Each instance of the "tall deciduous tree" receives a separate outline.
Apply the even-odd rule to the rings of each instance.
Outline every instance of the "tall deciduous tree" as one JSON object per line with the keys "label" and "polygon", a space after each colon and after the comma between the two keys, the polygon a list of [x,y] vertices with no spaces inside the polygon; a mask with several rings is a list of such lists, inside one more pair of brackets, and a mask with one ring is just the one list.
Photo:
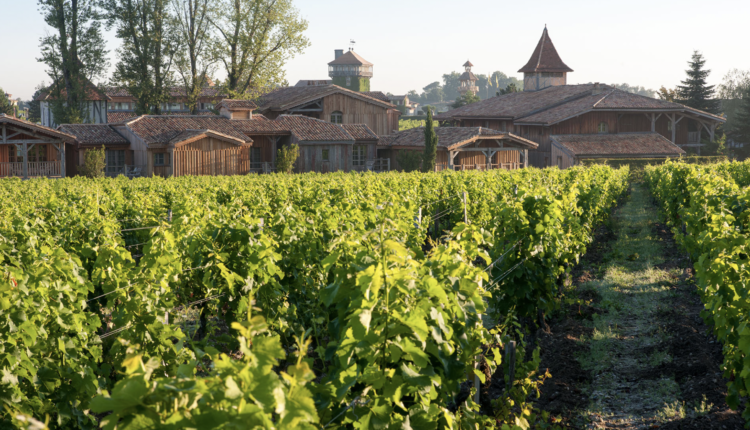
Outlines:
{"label": "tall deciduous tree", "polygon": [[213,22],[218,35],[214,44],[214,53],[216,58],[220,58],[227,75],[226,88],[231,96],[251,95],[257,90],[285,82],[283,64],[309,46],[309,40],[303,35],[308,26],[307,21],[301,18],[298,11],[293,5],[292,0],[219,0],[218,5],[218,13]]}
{"label": "tall deciduous tree", "polygon": [[431,172],[435,170],[436,157],[437,153],[438,137],[434,129],[432,110],[428,110],[426,123],[424,131],[425,143],[424,155],[422,161],[422,167],[424,172]]}
{"label": "tall deciduous tree", "polygon": [[718,104],[714,97],[715,90],[713,85],[708,85],[706,80],[711,71],[705,69],[705,60],[700,52],[694,51],[689,65],[689,69],[686,71],[687,77],[677,88],[677,95],[680,102],[690,107],[711,113],[718,113]]}
{"label": "tall deciduous tree", "polygon": [[55,31],[40,39],[41,57],[37,60],[47,65],[47,72],[53,82],[49,90],[52,96],[51,107],[57,123],[81,123],[86,116],[87,106],[87,93],[92,90],[89,83],[93,79],[103,77],[107,71],[108,63],[106,46],[102,36],[100,17],[96,8],[95,0],[37,0],[46,23]]}
{"label": "tall deciduous tree", "polygon": [[198,102],[203,88],[208,82],[208,75],[212,72],[215,61],[211,58],[209,50],[211,41],[210,29],[212,16],[214,12],[211,0],[172,0],[174,15],[175,28],[182,43],[182,48],[178,52],[176,60],[177,69],[180,74],[185,93],[185,102],[192,114],[196,114],[198,110]]}
{"label": "tall deciduous tree", "polygon": [[656,92],[659,98],[670,102],[675,102],[678,96],[677,97],[677,92],[673,89],[668,89],[664,86],[660,86],[662,87]]}
{"label": "tall deciduous tree", "polygon": [[177,37],[171,27],[172,21],[168,5],[169,0],[99,0],[101,9],[106,11],[107,26],[116,28],[116,34],[123,44],[118,50],[119,59],[112,79],[113,84],[124,87],[136,98],[135,109],[137,114],[161,113],[161,105],[169,101],[171,87],[173,83],[173,60],[179,46]]}
{"label": "tall deciduous tree", "polygon": [[743,143],[744,146],[740,152],[744,159],[750,154],[750,85],[743,89],[743,92],[741,100],[734,115],[736,117],[732,128],[728,130],[729,137],[736,143]]}
{"label": "tall deciduous tree", "polygon": [[738,116],[742,109],[746,91],[750,90],[750,71],[734,69],[725,75],[721,83],[718,87],[718,95],[721,100],[722,106],[722,112],[726,115],[727,121],[723,128],[728,135],[730,139],[734,139],[734,128],[741,127],[747,125],[746,121],[743,123]]}

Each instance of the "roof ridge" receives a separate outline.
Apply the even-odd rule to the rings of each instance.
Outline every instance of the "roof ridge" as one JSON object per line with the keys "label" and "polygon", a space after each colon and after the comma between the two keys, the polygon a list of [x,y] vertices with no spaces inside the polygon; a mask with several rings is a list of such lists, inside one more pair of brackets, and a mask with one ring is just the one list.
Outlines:
{"label": "roof ridge", "polygon": [[604,100],[610,95],[614,93],[617,89],[618,88],[613,88],[612,90],[607,93],[595,103],[592,106],[592,108],[596,108],[597,105]]}
{"label": "roof ridge", "polygon": [[539,54],[537,62],[536,68],[539,68],[541,62],[542,56],[543,50],[544,52],[544,47],[547,37],[547,31],[546,24],[545,26],[540,44],[541,49],[539,50]]}

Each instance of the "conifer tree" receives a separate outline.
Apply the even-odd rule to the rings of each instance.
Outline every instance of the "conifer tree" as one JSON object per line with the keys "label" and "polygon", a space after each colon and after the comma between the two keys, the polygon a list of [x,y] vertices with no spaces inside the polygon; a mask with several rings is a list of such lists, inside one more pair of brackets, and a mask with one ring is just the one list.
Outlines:
{"label": "conifer tree", "polygon": [[435,170],[436,157],[437,151],[438,138],[434,128],[432,111],[428,109],[426,124],[424,131],[425,139],[425,147],[422,167],[424,172],[430,172]]}
{"label": "conifer tree", "polygon": [[695,50],[689,63],[690,68],[686,71],[687,77],[677,88],[677,95],[679,102],[696,109],[711,113],[717,114],[719,110],[717,100],[713,99],[715,91],[713,85],[708,85],[706,80],[711,71],[704,69],[705,64],[705,60],[700,52]]}

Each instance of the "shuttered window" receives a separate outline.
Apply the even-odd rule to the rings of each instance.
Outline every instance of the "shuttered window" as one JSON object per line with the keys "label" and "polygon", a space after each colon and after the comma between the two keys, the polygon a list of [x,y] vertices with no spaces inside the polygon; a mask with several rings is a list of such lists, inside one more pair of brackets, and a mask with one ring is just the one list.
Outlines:
{"label": "shuttered window", "polygon": [[169,154],[167,153],[155,153],[154,156],[154,166],[168,166],[169,164]]}
{"label": "shuttered window", "polygon": [[364,167],[366,159],[366,145],[354,145],[352,155],[352,163],[353,167]]}

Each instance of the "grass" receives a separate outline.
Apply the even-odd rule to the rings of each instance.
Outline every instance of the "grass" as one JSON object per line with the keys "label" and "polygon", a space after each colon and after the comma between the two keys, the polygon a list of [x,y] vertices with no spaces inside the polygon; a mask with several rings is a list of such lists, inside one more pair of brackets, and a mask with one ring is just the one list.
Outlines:
{"label": "grass", "polygon": [[674,272],[658,267],[664,262],[663,247],[652,231],[652,222],[657,218],[642,184],[633,182],[629,199],[620,207],[611,221],[611,226],[617,238],[604,258],[604,266],[596,270],[596,278],[580,287],[594,289],[602,299],[599,304],[606,312],[595,316],[591,324],[593,331],[584,341],[588,346],[587,351],[577,357],[583,368],[592,372],[593,378],[589,388],[590,404],[583,416],[591,421],[603,422],[607,428],[616,424],[619,428],[639,428],[679,416],[687,412],[678,404],[679,386],[673,378],[661,375],[655,370],[673,360],[670,354],[664,347],[669,335],[664,328],[655,323],[660,313],[668,311],[670,299],[674,296],[671,288]]}

